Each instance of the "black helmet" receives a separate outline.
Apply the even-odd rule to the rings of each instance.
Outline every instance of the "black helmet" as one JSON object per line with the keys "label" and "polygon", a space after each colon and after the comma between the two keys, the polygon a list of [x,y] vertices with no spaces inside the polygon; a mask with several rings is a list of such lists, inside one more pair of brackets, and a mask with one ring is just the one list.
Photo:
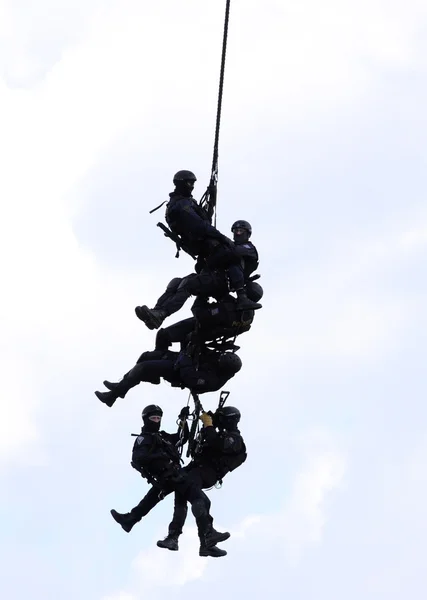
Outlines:
{"label": "black helmet", "polygon": [[219,365],[220,372],[226,375],[233,376],[240,370],[242,366],[242,362],[239,356],[234,353],[228,352],[221,355],[219,359],[218,365]]}
{"label": "black helmet", "polygon": [[[144,423],[144,429],[149,432],[155,432],[159,431],[161,418],[163,416],[163,412],[161,408],[157,405],[152,404],[145,407],[142,412],[142,419]],[[160,420],[156,421],[151,420],[150,417],[160,417]]]}
{"label": "black helmet", "polygon": [[191,181],[193,182],[197,181],[197,179],[195,175],[191,171],[185,170],[181,170],[176,173],[173,178],[173,183],[176,184],[179,182]]}
{"label": "black helmet", "polygon": [[230,406],[226,406],[221,408],[217,409],[215,416],[215,421],[218,428],[232,431],[236,429],[241,417],[240,411],[235,407]]}
{"label": "black helmet", "polygon": [[249,222],[248,222],[244,220],[238,220],[232,225],[231,230],[233,233],[235,229],[240,228],[245,229],[248,233],[248,238],[251,236],[252,232],[252,228]]}
{"label": "black helmet", "polygon": [[258,283],[253,281],[248,281],[250,282],[247,282],[245,288],[246,286],[247,297],[254,302],[259,302],[259,301],[263,296],[263,288]]}
{"label": "black helmet", "polygon": [[[234,241],[238,243],[244,243],[248,241],[250,237],[252,232],[252,228],[249,222],[242,220],[237,220],[232,226],[231,230],[234,235]],[[237,229],[243,229],[244,232],[238,234],[234,231]]]}

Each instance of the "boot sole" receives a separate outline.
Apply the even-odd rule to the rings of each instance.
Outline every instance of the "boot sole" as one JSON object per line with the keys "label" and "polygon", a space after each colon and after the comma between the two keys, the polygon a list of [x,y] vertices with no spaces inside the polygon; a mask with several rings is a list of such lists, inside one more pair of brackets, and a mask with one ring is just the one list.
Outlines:
{"label": "boot sole", "polygon": [[199,552],[199,556],[204,557],[220,558],[226,556],[227,554],[227,553],[219,555],[214,555],[210,554],[207,552]]}

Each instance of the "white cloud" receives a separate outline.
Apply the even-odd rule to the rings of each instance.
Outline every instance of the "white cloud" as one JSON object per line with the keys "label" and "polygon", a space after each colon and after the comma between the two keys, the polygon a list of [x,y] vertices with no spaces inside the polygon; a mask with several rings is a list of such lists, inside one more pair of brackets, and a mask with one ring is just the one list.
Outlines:
{"label": "white cloud", "polygon": [[292,483],[290,494],[283,504],[283,508],[276,514],[249,517],[246,521],[246,533],[250,531],[253,542],[254,536],[263,539],[254,541],[260,543],[265,547],[269,545],[269,541],[278,540],[287,564],[292,567],[296,566],[301,560],[307,548],[320,544],[327,520],[327,511],[325,504],[331,492],[342,485],[346,469],[346,459],[344,453],[337,446],[329,434],[323,430],[315,429],[307,431],[295,441],[302,455],[302,464]]}
{"label": "white cloud", "polygon": [[[140,553],[133,562],[132,566],[136,571],[140,584],[143,589],[151,588],[183,586],[187,583],[198,579],[202,577],[209,563],[209,558],[203,558],[198,556],[199,546],[199,541],[196,528],[187,526],[185,534],[179,539],[180,549],[178,553],[173,552],[162,549],[151,549]],[[192,518],[190,513],[188,518]]]}
{"label": "white cloud", "polygon": [[129,594],[125,592],[119,592],[119,593],[106,597],[102,600],[138,600],[138,598],[132,594]]}

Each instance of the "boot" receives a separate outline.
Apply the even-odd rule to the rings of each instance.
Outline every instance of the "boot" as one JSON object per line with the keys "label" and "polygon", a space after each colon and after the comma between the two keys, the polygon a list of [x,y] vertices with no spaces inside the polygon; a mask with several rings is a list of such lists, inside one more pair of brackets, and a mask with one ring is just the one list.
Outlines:
{"label": "boot", "polygon": [[261,304],[251,301],[247,296],[245,289],[241,289],[236,291],[237,295],[237,304],[236,306],[237,310],[256,310],[262,308]]}
{"label": "boot", "polygon": [[157,329],[161,326],[164,320],[168,315],[163,309],[149,309],[146,305],[135,307],[135,312],[138,318],[143,321],[150,330]]}
{"label": "boot", "polygon": [[95,394],[99,400],[105,404],[110,407],[112,407],[118,397],[114,391],[103,392],[95,391]]}
{"label": "boot", "polygon": [[199,552],[199,556],[206,557],[210,556],[211,557],[222,557],[227,555],[226,551],[221,549],[216,546],[209,547],[209,548],[201,544],[200,547]]}
{"label": "boot", "polygon": [[137,522],[134,518],[130,513],[125,513],[123,514],[119,513],[113,508],[110,512],[115,521],[120,524],[124,531],[130,532],[132,528]]}
{"label": "boot", "polygon": [[212,528],[209,532],[204,535],[204,544],[200,544],[209,548],[214,546],[218,543],[222,542],[230,538],[230,533],[228,532],[221,533]]}
{"label": "boot", "polygon": [[110,382],[106,380],[102,382],[104,383],[103,384],[108,390],[113,391],[119,386],[119,383],[114,382]]}
{"label": "boot", "polygon": [[212,529],[212,534],[215,538],[215,544],[228,540],[231,536],[232,535],[228,532],[223,532],[223,533],[216,531],[213,527]]}
{"label": "boot", "polygon": [[167,549],[173,551],[177,551],[179,550],[178,539],[179,536],[175,534],[168,534],[168,535],[164,540],[160,540],[157,542],[157,546],[161,548]]}

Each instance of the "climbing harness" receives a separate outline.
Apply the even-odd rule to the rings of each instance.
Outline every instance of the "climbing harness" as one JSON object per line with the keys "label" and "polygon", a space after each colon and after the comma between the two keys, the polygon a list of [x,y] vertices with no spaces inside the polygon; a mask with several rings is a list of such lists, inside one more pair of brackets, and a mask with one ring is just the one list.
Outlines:
{"label": "climbing harness", "polygon": [[199,430],[199,421],[200,413],[204,411],[203,407],[200,401],[198,394],[192,391],[190,393],[193,398],[195,407],[192,416],[192,422],[189,434],[187,453],[186,454],[187,458],[193,455],[194,450],[197,443],[197,437]]}
{"label": "climbing harness", "polygon": [[[201,430],[200,432],[199,421],[200,413],[204,411],[203,407],[200,402],[198,394],[194,392],[190,392],[193,397],[195,407],[192,416],[192,423],[189,436],[187,452],[186,457],[194,457],[197,451],[197,448],[200,442]],[[218,405],[218,409],[222,409],[231,392],[223,390],[221,391]]]}

